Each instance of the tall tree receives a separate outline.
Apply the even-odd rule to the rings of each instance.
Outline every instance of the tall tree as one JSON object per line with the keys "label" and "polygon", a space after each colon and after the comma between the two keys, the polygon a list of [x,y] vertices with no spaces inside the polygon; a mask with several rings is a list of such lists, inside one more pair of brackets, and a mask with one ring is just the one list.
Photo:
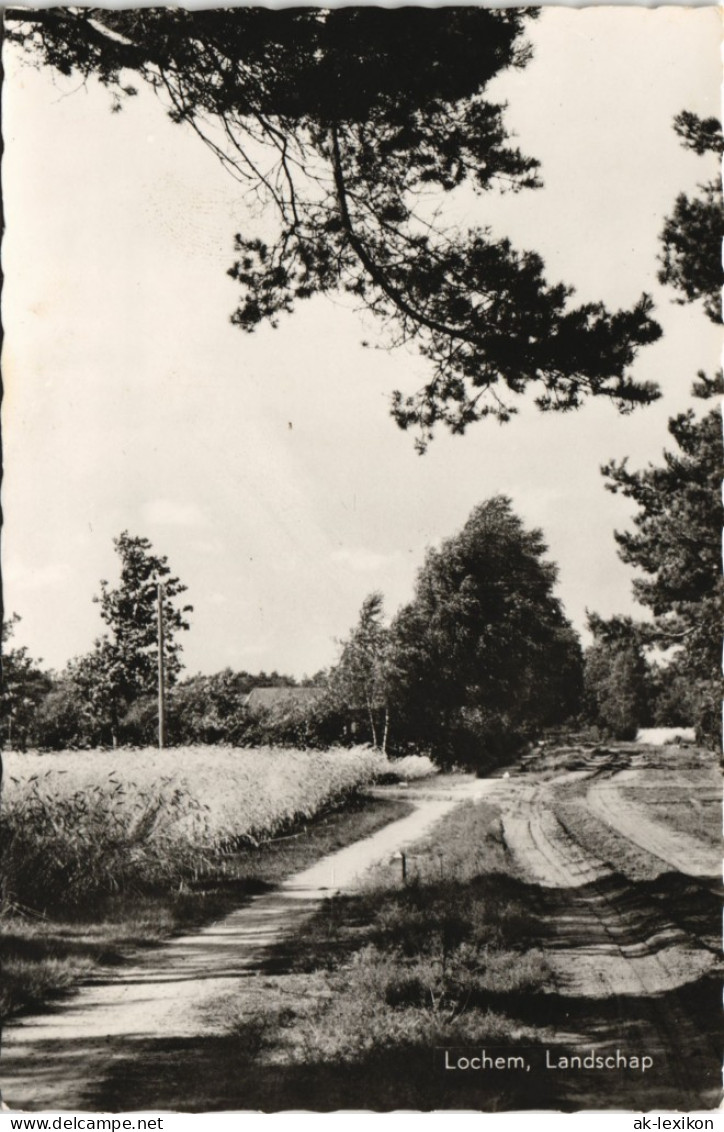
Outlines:
{"label": "tall tree", "polygon": [[595,641],[586,651],[584,657],[584,707],[587,718],[618,740],[629,740],[635,738],[637,730],[648,723],[651,688],[650,672],[644,651],[645,634],[631,618],[616,618],[606,621],[594,614],[589,614],[588,625]]}
{"label": "tall tree", "polygon": [[632,309],[610,313],[601,302],[572,306],[570,286],[546,281],[542,259],[532,251],[520,251],[485,227],[463,231],[446,218],[445,198],[465,184],[478,193],[537,187],[537,162],[511,145],[501,106],[486,95],[489,82],[506,69],[523,67],[531,52],[521,36],[533,9],[462,7],[388,9],[349,5],[334,9],[248,7],[200,11],[161,8],[117,10],[90,8],[7,9],[7,39],[64,74],[94,75],[114,91],[114,109],[135,92],[128,75],[140,76],[165,101],[172,119],[192,129],[245,188],[265,205],[263,237],[249,226],[236,236],[237,260],[229,272],[241,287],[241,301],[231,320],[247,332],[292,310],[297,301],[342,289],[381,321],[390,344],[415,342],[430,365],[429,380],[413,397],[393,393],[392,413],[400,427],[418,429],[418,446],[423,449],[439,423],[458,433],[488,414],[506,421],[515,410],[515,397],[533,385],[540,409],[571,409],[590,395],[607,397],[624,411],[659,396],[655,385],[633,381],[629,370],[639,348],[661,335],[646,294]]}
{"label": "tall tree", "polygon": [[[672,214],[666,220],[661,236],[662,250],[659,280],[674,287],[682,296],[678,301],[685,304],[702,300],[705,312],[710,320],[719,325],[722,317],[721,290],[723,284],[721,245],[724,234],[724,207],[720,169],[715,177],[699,186],[699,195],[678,194]],[[675,118],[674,127],[684,146],[699,155],[711,154],[720,158],[724,152],[724,139],[720,122],[714,118],[703,119],[685,110]]]}
{"label": "tall tree", "polygon": [[100,604],[101,616],[111,633],[97,642],[94,652],[85,661],[85,667],[91,669],[91,684],[97,676],[100,695],[108,705],[115,729],[123,709],[140,696],[152,692],[156,686],[158,658],[157,629],[157,583],[161,583],[164,630],[164,666],[168,685],[174,684],[181,668],[179,633],[190,628],[185,616],[194,609],[189,605],[178,606],[177,600],[187,589],[171,571],[166,557],[153,554],[150,540],[124,532],[113,542],[121,561],[120,584],[113,589],[106,580],[101,580],[101,595],[93,599]]}
{"label": "tall tree", "polygon": [[[629,471],[627,460],[604,465],[607,489],[632,499],[639,509],[633,520],[633,530],[615,533],[621,559],[641,572],[632,585],[637,600],[653,612],[654,620],[647,630],[649,640],[678,654],[675,670],[687,675],[696,701],[700,738],[718,742],[720,722],[718,711],[722,679],[722,620],[724,613],[724,583],[722,579],[722,480],[724,473],[721,412],[716,408],[699,417],[691,409],[670,419],[669,430],[678,451],[664,453],[664,462],[636,472]],[[700,374],[695,391],[701,398],[724,392],[723,378],[709,379]]]}
{"label": "tall tree", "polygon": [[375,591],[366,597],[362,605],[357,624],[343,645],[340,660],[329,677],[329,692],[332,698],[353,712],[363,712],[367,717],[373,746],[386,750],[388,733],[389,714],[386,692],[386,666],[389,638],[383,619],[383,598],[381,592]]}
{"label": "tall tree", "polygon": [[[670,419],[668,428],[678,450],[664,453],[663,464],[632,472],[625,461],[608,463],[603,470],[609,490],[632,499],[639,509],[633,520],[633,531],[615,533],[621,559],[641,571],[633,585],[635,598],[652,612],[655,618],[647,631],[650,639],[664,648],[673,648],[678,654],[677,671],[686,673],[698,703],[698,726],[702,738],[717,742],[720,732],[719,708],[721,681],[721,628],[724,611],[724,588],[721,565],[722,500],[721,485],[724,467],[722,448],[721,415],[717,407],[699,418],[691,409]],[[701,375],[695,389],[697,396],[707,398],[724,391],[721,376],[710,380]]]}
{"label": "tall tree", "polygon": [[506,744],[540,723],[560,721],[576,710],[581,678],[580,645],[554,593],[557,568],[544,558],[547,548],[540,530],[525,530],[507,498],[498,496],[476,507],[460,534],[445,541],[439,549],[431,549],[418,576],[414,599],[393,621],[389,680],[392,698],[412,734],[454,754],[458,738],[467,734],[479,748],[472,758],[484,760],[486,744]]}
{"label": "tall tree", "polygon": [[[625,461],[612,461],[602,469],[609,490],[632,499],[638,508],[631,532],[616,533],[620,558],[641,572],[634,582],[634,596],[653,613],[653,622],[640,631],[668,653],[668,682],[687,683],[689,695],[677,697],[692,704],[700,739],[719,745],[721,734],[721,629],[724,598],[721,564],[722,501],[721,484],[724,467],[720,410],[716,408],[702,415],[691,409],[670,419],[668,427],[677,449],[663,453],[663,464],[632,472]],[[721,248],[724,225],[720,175],[701,186],[697,198],[680,194],[661,234],[662,250],[660,280],[673,286],[682,302],[702,301],[708,319],[721,322]],[[673,127],[685,146],[700,156],[724,153],[721,122],[685,111],[676,117]],[[724,392],[721,372],[713,379],[700,372],[692,390],[696,398],[707,399]],[[659,685],[666,681],[666,670],[658,675]]]}

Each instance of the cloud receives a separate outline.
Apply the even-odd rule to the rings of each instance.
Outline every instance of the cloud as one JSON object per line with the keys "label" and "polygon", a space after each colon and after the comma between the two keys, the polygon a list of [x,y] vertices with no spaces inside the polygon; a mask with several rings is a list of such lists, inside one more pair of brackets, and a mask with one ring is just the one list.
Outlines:
{"label": "cloud", "polygon": [[356,573],[369,573],[378,571],[398,555],[387,555],[364,548],[342,548],[333,552],[330,557],[332,562],[345,566]]}
{"label": "cloud", "polygon": [[8,562],[4,568],[4,579],[6,584],[10,584],[19,591],[38,591],[62,588],[71,576],[73,572],[69,564],[65,562],[49,563],[40,568],[26,568],[18,560]]}
{"label": "cloud", "polygon": [[171,500],[160,498],[145,504],[142,510],[142,515],[145,522],[151,524],[186,527],[197,527],[206,525],[207,520],[198,506],[187,503],[181,503]]}

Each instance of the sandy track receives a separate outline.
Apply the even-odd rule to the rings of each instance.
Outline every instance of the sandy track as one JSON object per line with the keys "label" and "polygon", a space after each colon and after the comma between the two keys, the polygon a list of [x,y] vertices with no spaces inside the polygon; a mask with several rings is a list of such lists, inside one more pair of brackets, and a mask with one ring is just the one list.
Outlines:
{"label": "sandy track", "polygon": [[714,847],[699,838],[678,830],[673,830],[652,818],[641,803],[635,802],[627,793],[627,786],[639,784],[644,773],[639,770],[621,771],[615,778],[594,783],[588,791],[588,804],[593,812],[627,839],[670,865],[683,874],[696,877],[718,877],[721,872],[721,860]]}
{"label": "sandy track", "polygon": [[590,995],[597,985],[601,994],[657,994],[685,984],[713,965],[712,955],[656,908],[624,904],[628,889],[627,883],[609,884],[614,875],[608,865],[582,846],[568,832],[555,814],[555,785],[527,789],[503,820],[506,840],[526,873],[542,887],[567,889],[581,929],[582,906],[591,922],[591,945],[549,950],[559,988],[569,993]]}
{"label": "sandy track", "polygon": [[[716,1103],[695,1084],[697,1063],[716,1054],[684,1006],[686,988],[716,969],[716,959],[697,937],[672,921],[661,906],[645,899],[632,899],[632,886],[569,831],[558,813],[570,787],[578,793],[586,772],[578,772],[536,783],[518,777],[498,785],[494,801],[501,807],[505,840],[525,876],[550,893],[546,903],[552,923],[551,937],[544,946],[558,995],[594,1000],[635,1000],[643,1004],[639,1024],[640,1039],[648,1048],[656,1048],[668,1063],[681,1095],[693,1109]],[[616,822],[608,820],[619,795],[613,782],[593,786],[585,795],[594,817],[602,818],[619,832],[669,865],[675,864],[691,839],[650,821],[636,826],[638,806],[616,811]],[[711,849],[697,842],[685,860],[696,865],[696,876],[710,876]]]}
{"label": "sandy track", "polygon": [[14,1110],[82,1110],[118,1056],[128,1056],[129,1045],[150,1039],[202,1038],[215,1033],[208,1020],[208,1005],[243,993],[245,981],[258,971],[270,949],[299,926],[333,892],[353,889],[371,868],[427,834],[438,821],[461,802],[481,797],[490,790],[490,783],[469,777],[447,776],[404,790],[404,796],[416,806],[413,813],[378,830],[375,834],[331,855],[292,877],[276,890],[252,899],[249,904],[197,933],[178,938],[133,965],[117,970],[83,988],[69,1003],[52,1012],[25,1018],[5,1030],[2,1055],[3,1097]]}

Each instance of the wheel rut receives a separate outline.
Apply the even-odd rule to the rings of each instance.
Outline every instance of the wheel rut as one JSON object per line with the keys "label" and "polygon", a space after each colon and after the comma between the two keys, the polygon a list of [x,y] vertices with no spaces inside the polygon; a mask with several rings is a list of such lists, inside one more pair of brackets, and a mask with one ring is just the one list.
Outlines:
{"label": "wheel rut", "polygon": [[[719,1055],[708,1035],[700,1033],[685,1005],[686,987],[715,970],[715,958],[702,941],[651,900],[642,899],[630,881],[588,848],[559,815],[569,788],[579,793],[586,772],[534,784],[511,778],[507,792],[502,788],[496,799],[502,810],[505,841],[524,874],[541,886],[543,915],[549,922],[543,946],[553,973],[554,993],[562,999],[591,1000],[593,1013],[597,1000],[619,1001],[621,1017],[626,1015],[626,1001],[637,1001],[638,1020],[633,1032],[644,1047],[656,1048],[677,1086],[677,1093],[692,1107],[707,1107],[716,1101],[710,1090],[702,1092],[697,1063]],[[613,1023],[608,1034],[597,1033],[599,1044],[615,1043],[619,1027]]]}
{"label": "wheel rut", "polygon": [[588,791],[587,800],[592,812],[626,839],[685,875],[709,879],[717,876],[721,865],[716,850],[698,838],[679,830],[672,830],[648,816],[644,806],[633,802],[626,792],[626,786],[639,782],[641,771],[627,770],[607,779],[593,783]]}

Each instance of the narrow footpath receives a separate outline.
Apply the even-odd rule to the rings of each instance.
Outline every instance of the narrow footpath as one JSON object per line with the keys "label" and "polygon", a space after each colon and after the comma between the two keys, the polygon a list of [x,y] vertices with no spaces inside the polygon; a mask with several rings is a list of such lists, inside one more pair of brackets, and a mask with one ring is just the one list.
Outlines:
{"label": "narrow footpath", "polygon": [[[258,973],[270,949],[295,931],[333,893],[354,890],[372,868],[423,837],[457,804],[485,796],[491,782],[460,775],[428,779],[406,789],[405,796],[415,807],[414,812],[386,826],[369,837],[325,857],[302,872],[294,875],[273,891],[254,898],[230,915],[194,934],[178,937],[129,966],[109,971],[105,977],[86,984],[70,1001],[46,1013],[25,1017],[5,1029],[0,1067],[4,1102],[14,1111],[92,1111],[91,1099],[115,1062],[149,1039],[203,1038],[215,1035],[207,1005],[223,996],[233,997],[243,993],[245,980]],[[134,1100],[129,1095],[123,1111],[134,1111]]]}

